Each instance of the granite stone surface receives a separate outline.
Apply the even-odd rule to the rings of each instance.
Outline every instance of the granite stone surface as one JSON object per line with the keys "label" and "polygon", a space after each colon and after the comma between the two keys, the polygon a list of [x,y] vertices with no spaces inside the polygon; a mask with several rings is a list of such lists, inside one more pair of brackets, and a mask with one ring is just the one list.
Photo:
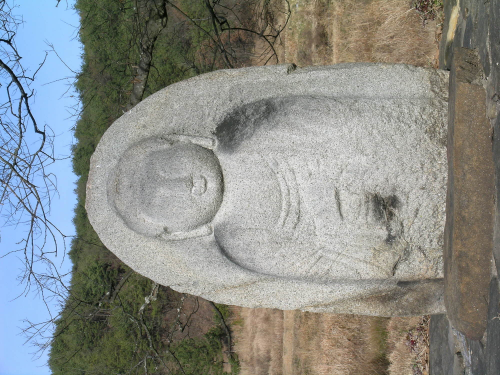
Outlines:
{"label": "granite stone surface", "polygon": [[145,100],[115,122],[102,138],[91,161],[86,205],[90,221],[105,245],[134,270],[164,285],[220,303],[244,306],[390,316],[443,312],[443,242],[447,173],[446,161],[448,72],[401,65],[377,64],[342,64],[334,66],[297,69],[292,65],[217,71],[169,86]]}

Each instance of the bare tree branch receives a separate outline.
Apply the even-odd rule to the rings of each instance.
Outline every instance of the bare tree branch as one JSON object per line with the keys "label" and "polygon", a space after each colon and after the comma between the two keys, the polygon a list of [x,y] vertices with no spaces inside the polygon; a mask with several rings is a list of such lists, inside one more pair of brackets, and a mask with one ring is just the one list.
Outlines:
{"label": "bare tree branch", "polygon": [[[14,2],[0,0],[0,228],[7,230],[15,229],[19,237],[16,248],[3,248],[0,258],[15,253],[25,266],[18,280],[24,285],[23,295],[33,291],[40,296],[51,315],[48,303],[67,294],[68,290],[63,281],[66,275],[59,273],[58,266],[52,261],[53,257],[65,249],[65,235],[49,217],[52,198],[57,194],[57,178],[47,168],[58,160],[54,154],[54,133],[48,125],[39,125],[31,104],[35,92],[32,85],[47,59],[49,51],[33,72],[22,65],[22,57],[16,43],[17,32],[23,21],[21,16],[16,15]],[[37,327],[38,331],[45,329],[46,323]]]}

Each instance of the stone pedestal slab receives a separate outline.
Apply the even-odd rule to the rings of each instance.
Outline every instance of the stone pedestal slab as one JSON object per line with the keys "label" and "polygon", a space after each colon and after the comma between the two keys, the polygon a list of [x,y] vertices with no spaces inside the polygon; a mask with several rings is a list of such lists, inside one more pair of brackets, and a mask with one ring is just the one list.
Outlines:
{"label": "stone pedestal slab", "polygon": [[444,259],[445,269],[445,300],[448,316],[454,327],[472,339],[480,339],[485,331],[488,306],[488,287],[491,275],[491,262],[492,256],[495,188],[494,183],[494,168],[492,156],[492,133],[490,125],[485,115],[485,91],[480,82],[482,72],[477,54],[472,50],[461,48],[455,50],[450,80],[448,147],[448,159],[449,167]]}

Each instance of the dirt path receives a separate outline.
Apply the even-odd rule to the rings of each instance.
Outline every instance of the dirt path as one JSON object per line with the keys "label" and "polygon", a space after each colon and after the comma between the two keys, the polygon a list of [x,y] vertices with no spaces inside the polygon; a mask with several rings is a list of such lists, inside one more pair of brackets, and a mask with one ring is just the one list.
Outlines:
{"label": "dirt path", "polygon": [[295,311],[284,311],[283,324],[283,375],[293,375],[293,363],[294,353],[295,321]]}

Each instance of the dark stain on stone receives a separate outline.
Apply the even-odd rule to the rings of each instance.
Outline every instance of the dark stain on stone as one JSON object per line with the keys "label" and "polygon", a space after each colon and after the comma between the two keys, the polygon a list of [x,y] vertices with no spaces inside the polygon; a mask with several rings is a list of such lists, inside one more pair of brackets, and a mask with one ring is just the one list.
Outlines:
{"label": "dark stain on stone", "polygon": [[264,99],[238,106],[232,111],[226,115],[216,128],[214,134],[218,141],[218,151],[226,153],[233,153],[237,151],[240,146],[264,129],[270,129],[286,120],[286,115],[292,111],[296,113],[304,121],[310,113],[315,113],[319,110],[328,111],[330,103],[335,102],[335,98],[327,98],[319,96],[302,96],[289,96],[281,98],[272,98]]}
{"label": "dark stain on stone", "polygon": [[372,195],[371,200],[372,204],[372,208],[374,216],[378,221],[382,221],[387,222],[393,220],[396,211],[400,205],[400,201],[396,195],[392,195],[385,197],[381,196],[381,195],[377,193]]}
{"label": "dark stain on stone", "polygon": [[274,100],[268,99],[255,102],[239,107],[235,110],[227,115],[221,123],[216,127],[215,135],[219,143],[218,147],[220,151],[228,153],[234,152],[242,143],[251,138],[256,131],[274,117],[278,110],[279,104]]}
{"label": "dark stain on stone", "polygon": [[[443,279],[430,279],[426,280],[412,280],[414,281],[401,280],[397,281],[396,286],[388,291],[373,295],[360,298],[354,301],[366,306],[383,306],[394,315],[422,315],[421,311],[423,306],[434,306],[442,304],[443,292]],[[386,312],[378,313],[383,316],[387,314]]]}
{"label": "dark stain on stone", "polygon": [[390,244],[394,243],[399,236],[399,229],[397,225],[394,221],[395,216],[397,211],[401,205],[399,198],[395,195],[390,195],[384,197],[377,193],[370,197],[372,212],[375,219],[386,227],[387,232],[387,236],[385,240],[386,244]]}

